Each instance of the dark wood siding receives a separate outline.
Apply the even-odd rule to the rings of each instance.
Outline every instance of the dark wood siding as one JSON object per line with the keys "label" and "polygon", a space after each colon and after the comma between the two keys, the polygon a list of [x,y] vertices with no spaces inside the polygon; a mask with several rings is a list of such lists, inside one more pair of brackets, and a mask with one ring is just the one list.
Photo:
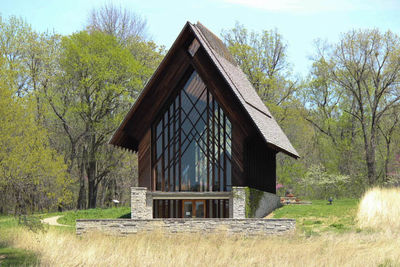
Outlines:
{"label": "dark wood siding", "polygon": [[150,189],[151,191],[151,176],[152,178],[151,171],[151,131],[149,128],[148,130],[144,136],[139,144],[138,151],[138,159],[139,181],[139,186],[142,187],[147,187],[149,191]]}
{"label": "dark wood siding", "polygon": [[[166,70],[161,79],[154,84],[154,91],[147,95],[148,99],[144,100],[142,104],[146,103],[146,105],[152,103],[152,107],[147,109],[152,111],[147,114],[140,114],[143,116],[142,120],[149,120],[142,125],[149,128],[141,130],[145,132],[139,144],[139,186],[144,186],[151,189],[152,180],[151,161],[151,135],[150,126],[154,121],[154,114],[163,110],[168,98],[173,97],[175,91],[179,84],[183,81],[186,74],[193,69],[197,71],[207,87],[213,94],[232,124],[232,186],[249,186],[261,190],[273,193],[275,192],[276,176],[276,150],[270,149],[254,126],[254,122],[244,110],[239,101],[216,67],[211,61],[203,48],[199,49],[193,58],[190,57],[188,52],[184,49],[178,51],[170,69]],[[188,47],[191,41],[186,43]],[[134,117],[138,119],[139,115]]]}
{"label": "dark wood siding", "polygon": [[247,138],[244,147],[244,160],[246,180],[246,186],[272,193],[276,193],[276,151],[275,151],[268,147],[262,139],[258,137],[253,138]]}

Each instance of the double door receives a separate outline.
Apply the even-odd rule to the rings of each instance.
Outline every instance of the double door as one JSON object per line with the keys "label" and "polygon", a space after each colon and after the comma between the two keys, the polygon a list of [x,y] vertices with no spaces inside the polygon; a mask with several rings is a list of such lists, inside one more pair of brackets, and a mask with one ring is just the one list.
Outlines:
{"label": "double door", "polygon": [[205,218],[206,214],[206,201],[204,200],[183,200],[182,207],[182,217],[185,218]]}

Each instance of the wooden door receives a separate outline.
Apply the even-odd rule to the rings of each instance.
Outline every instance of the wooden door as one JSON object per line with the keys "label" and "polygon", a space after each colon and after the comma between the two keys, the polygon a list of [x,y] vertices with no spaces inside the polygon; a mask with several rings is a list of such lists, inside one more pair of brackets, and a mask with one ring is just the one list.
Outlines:
{"label": "wooden door", "polygon": [[204,200],[183,200],[182,203],[182,217],[185,218],[205,218],[206,214],[206,201]]}

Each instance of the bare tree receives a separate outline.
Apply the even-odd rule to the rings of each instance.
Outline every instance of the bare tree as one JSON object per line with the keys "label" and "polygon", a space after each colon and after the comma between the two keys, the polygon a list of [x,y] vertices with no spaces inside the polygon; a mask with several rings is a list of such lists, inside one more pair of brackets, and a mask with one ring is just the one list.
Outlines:
{"label": "bare tree", "polygon": [[[314,81],[326,81],[322,78],[327,78],[328,92],[327,96],[332,94],[338,97],[337,102],[331,105],[337,114],[348,113],[360,127],[364,148],[364,154],[369,185],[374,185],[378,180],[377,163],[376,154],[379,134],[383,134],[386,141],[390,146],[390,139],[386,139],[393,133],[398,120],[393,118],[390,120],[394,123],[389,127],[387,136],[380,128],[385,122],[383,118],[390,115],[394,108],[400,105],[400,38],[389,31],[383,34],[376,30],[352,30],[342,36],[341,40],[324,53],[313,65],[324,63],[320,73],[315,73]],[[325,106],[327,98],[322,98]],[[321,131],[322,127],[316,127]],[[313,95],[318,95],[315,91]]]}
{"label": "bare tree", "polygon": [[92,30],[97,30],[114,36],[118,38],[118,40],[124,43],[131,37],[140,37],[146,40],[147,34],[147,21],[143,18],[132,11],[126,8],[118,7],[110,2],[105,4],[101,7],[97,9],[92,9],[89,15],[88,23],[87,27],[89,31]]}
{"label": "bare tree", "polygon": [[[282,37],[277,30],[265,30],[259,33],[255,32],[250,32],[242,25],[237,22],[233,29],[222,31],[222,38],[235,59],[264,102],[283,107],[281,104],[290,102],[299,86],[298,82],[292,78],[290,65],[287,60],[287,45]],[[278,120],[282,121],[285,117],[286,109],[278,116]]]}

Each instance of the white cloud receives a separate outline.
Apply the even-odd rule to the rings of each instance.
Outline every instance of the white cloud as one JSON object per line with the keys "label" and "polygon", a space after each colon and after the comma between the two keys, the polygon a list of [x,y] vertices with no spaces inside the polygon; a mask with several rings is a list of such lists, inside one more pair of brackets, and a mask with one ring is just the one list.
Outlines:
{"label": "white cloud", "polygon": [[341,11],[364,10],[373,10],[400,9],[400,4],[398,0],[223,0],[225,3],[236,4],[253,8],[262,9],[269,11],[274,11],[296,13],[311,13],[327,11]]}

